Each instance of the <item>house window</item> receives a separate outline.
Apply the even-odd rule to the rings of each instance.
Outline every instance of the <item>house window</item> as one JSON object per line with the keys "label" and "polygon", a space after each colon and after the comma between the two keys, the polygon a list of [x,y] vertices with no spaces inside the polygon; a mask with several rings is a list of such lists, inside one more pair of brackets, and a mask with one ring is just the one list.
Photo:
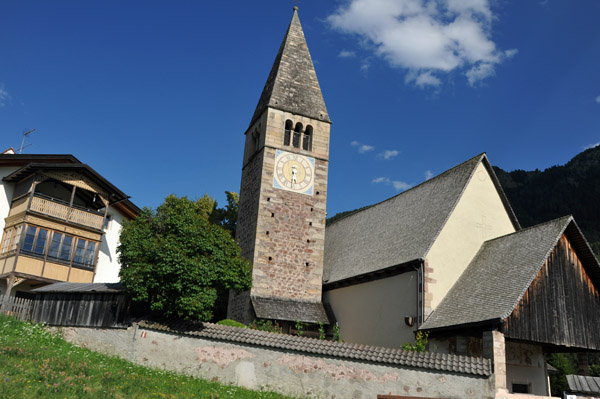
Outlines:
{"label": "house window", "polygon": [[22,224],[14,229],[13,239],[11,244],[9,244],[9,252],[11,252],[16,251],[20,242],[21,235],[23,228]]}
{"label": "house window", "polygon": [[53,231],[52,238],[48,252],[48,257],[57,260],[68,262],[71,260],[72,254],[73,237],[68,235],[56,232]]}
{"label": "house window", "polygon": [[5,231],[3,239],[0,245],[0,254],[4,254],[4,253],[8,252],[8,248],[10,247],[11,242],[14,231],[14,229],[10,228]]}
{"label": "house window", "polygon": [[34,226],[27,226],[23,243],[22,248],[22,252],[36,255],[43,256],[45,252],[46,245],[48,234],[48,229],[39,228]]}
{"label": "house window", "polygon": [[89,241],[78,237],[73,261],[76,266],[81,266],[85,268],[93,268],[95,262],[96,242]]}

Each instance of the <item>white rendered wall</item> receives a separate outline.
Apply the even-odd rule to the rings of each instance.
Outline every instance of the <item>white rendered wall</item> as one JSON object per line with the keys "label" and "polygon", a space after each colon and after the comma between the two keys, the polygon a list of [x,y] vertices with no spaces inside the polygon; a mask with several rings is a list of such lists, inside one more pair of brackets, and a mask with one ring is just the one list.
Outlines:
{"label": "white rendered wall", "polygon": [[426,282],[426,317],[428,312],[434,310],[457,280],[479,250],[485,241],[514,232],[515,230],[506,209],[487,169],[480,163],[451,215],[427,255],[428,268],[433,269],[426,275],[430,280]]}
{"label": "white rendered wall", "polygon": [[119,244],[119,238],[124,216],[111,207],[109,207],[109,214],[111,218],[108,228],[104,233],[100,247],[94,282],[112,283],[119,281],[119,275],[120,265],[118,261],[117,248]]}
{"label": "white rendered wall", "polygon": [[20,168],[18,167],[0,167],[0,238],[4,230],[5,224],[5,219],[8,215],[13,194],[14,187],[14,183],[6,183],[2,181],[3,178]]}
{"label": "white rendered wall", "polygon": [[407,272],[406,273],[390,277],[323,292],[324,302],[330,303],[339,325],[342,339],[346,342],[365,344],[388,347],[398,347],[407,342],[414,343],[414,327],[408,327],[403,319],[407,316],[416,316],[417,308],[417,272]]}
{"label": "white rendered wall", "polygon": [[530,394],[545,396],[550,394],[548,391],[548,381],[545,366],[545,359],[541,345],[532,345],[506,341],[506,368],[507,388],[512,392],[512,383],[529,385],[531,388]]}

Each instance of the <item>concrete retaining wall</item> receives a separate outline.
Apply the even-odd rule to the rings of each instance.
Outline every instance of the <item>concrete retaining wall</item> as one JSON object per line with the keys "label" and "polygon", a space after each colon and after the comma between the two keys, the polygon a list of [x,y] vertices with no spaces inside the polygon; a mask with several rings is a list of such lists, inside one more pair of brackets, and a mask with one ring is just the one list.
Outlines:
{"label": "concrete retaining wall", "polygon": [[378,394],[402,395],[413,397],[448,398],[492,398],[490,378],[464,374],[443,372],[324,357],[317,355],[194,337],[169,333],[133,326],[126,330],[65,327],[57,329],[68,341],[93,350],[121,357],[142,365],[170,370],[206,379],[212,379],[253,389],[267,389],[294,396],[314,398],[376,398]]}

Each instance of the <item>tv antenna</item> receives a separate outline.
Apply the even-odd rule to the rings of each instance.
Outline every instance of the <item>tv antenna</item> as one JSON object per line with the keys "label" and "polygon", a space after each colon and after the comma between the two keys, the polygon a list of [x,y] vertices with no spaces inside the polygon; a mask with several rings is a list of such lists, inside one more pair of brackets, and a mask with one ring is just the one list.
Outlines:
{"label": "tv antenna", "polygon": [[23,139],[19,150],[18,153],[21,154],[24,148],[26,148],[32,145],[33,144],[29,144],[25,145],[25,142],[28,135],[36,131],[36,129],[32,129],[23,133]]}

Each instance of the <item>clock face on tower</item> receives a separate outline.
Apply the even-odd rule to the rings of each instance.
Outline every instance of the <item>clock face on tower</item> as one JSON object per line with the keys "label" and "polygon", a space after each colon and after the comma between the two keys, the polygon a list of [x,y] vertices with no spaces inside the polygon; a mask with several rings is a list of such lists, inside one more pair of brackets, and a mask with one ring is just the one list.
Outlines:
{"label": "clock face on tower", "polygon": [[314,177],[314,168],[315,162],[314,158],[309,157],[280,150],[277,150],[275,160],[273,187],[307,195],[313,195]]}

